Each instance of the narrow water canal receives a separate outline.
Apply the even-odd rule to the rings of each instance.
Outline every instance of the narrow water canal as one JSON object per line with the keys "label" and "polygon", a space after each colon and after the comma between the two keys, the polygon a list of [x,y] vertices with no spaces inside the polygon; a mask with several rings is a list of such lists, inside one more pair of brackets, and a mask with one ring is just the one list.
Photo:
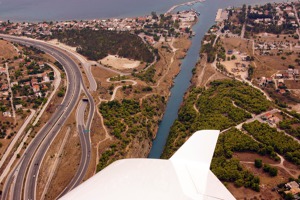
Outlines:
{"label": "narrow water canal", "polygon": [[215,18],[218,8],[226,8],[229,6],[241,6],[244,4],[249,4],[253,5],[258,4],[263,4],[269,2],[282,2],[282,0],[277,0],[273,1],[269,0],[206,0],[206,2],[200,3],[195,4],[192,8],[199,12],[201,14],[197,23],[193,28],[193,31],[196,32],[196,36],[192,38],[192,44],[188,52],[187,51],[187,56],[183,59],[181,67],[181,71],[175,79],[173,88],[171,90],[171,95],[169,98],[164,116],[159,126],[156,138],[153,142],[152,148],[148,157],[151,158],[160,158],[167,140],[171,127],[176,119],[178,115],[178,111],[183,100],[184,95],[190,85],[190,81],[192,77],[192,69],[194,68],[199,57],[199,53],[201,46],[201,41],[205,34],[208,30],[214,23]]}

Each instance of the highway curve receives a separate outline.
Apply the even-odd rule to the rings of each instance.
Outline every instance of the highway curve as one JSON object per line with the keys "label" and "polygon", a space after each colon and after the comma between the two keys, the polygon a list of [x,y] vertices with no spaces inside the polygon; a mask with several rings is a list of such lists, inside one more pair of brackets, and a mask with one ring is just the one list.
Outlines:
{"label": "highway curve", "polygon": [[[2,199],[22,199],[22,190],[24,193],[24,199],[35,199],[36,185],[36,180],[38,176],[38,172],[44,156],[46,153],[49,146],[77,104],[82,87],[90,103],[90,110],[87,121],[86,128],[90,129],[91,123],[94,113],[95,108],[93,100],[83,83],[80,70],[76,63],[72,60],[68,54],[61,50],[41,41],[4,35],[0,35],[3,38],[14,42],[33,46],[42,50],[51,55],[63,65],[68,79],[68,87],[63,101],[60,107],[56,111],[45,125],[36,135],[28,147],[20,160],[21,160],[12,172],[8,177],[3,190]],[[84,134],[85,138],[81,137],[81,141],[82,149],[85,149],[82,155],[80,167],[77,172],[74,178],[76,180],[73,184],[67,191],[68,191],[81,182],[84,176],[88,166],[90,158],[89,154],[90,150],[90,138],[90,134]],[[80,135],[84,131],[82,128]],[[11,195],[9,194],[9,190],[11,190]],[[82,163],[83,159],[86,162]],[[24,191],[23,189],[23,183],[24,185]]]}

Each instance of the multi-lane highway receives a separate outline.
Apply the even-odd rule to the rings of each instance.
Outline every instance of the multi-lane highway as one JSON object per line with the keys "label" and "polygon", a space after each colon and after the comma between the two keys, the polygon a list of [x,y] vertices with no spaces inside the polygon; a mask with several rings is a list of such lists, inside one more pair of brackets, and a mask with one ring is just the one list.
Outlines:
{"label": "multi-lane highway", "polygon": [[90,129],[95,109],[93,98],[87,90],[83,83],[80,70],[78,66],[67,52],[58,48],[41,41],[4,35],[0,35],[4,39],[14,42],[33,46],[42,50],[51,55],[63,65],[68,81],[68,87],[61,107],[57,110],[46,124],[36,135],[28,147],[20,160],[21,160],[12,172],[8,177],[2,195],[2,199],[36,199],[36,187],[39,169],[43,159],[51,143],[77,104],[82,88],[87,98],[86,103],[89,103],[90,107],[87,122],[85,126],[78,126],[79,130],[82,152],[80,166],[72,181],[64,191],[66,193],[81,182],[87,170],[90,159],[90,134],[85,132]]}
{"label": "multi-lane highway", "polygon": [[[91,143],[90,134],[91,126],[95,111],[95,104],[93,98],[87,89],[87,88],[82,81],[82,86],[84,93],[86,96],[79,105],[79,113],[77,116],[77,127],[79,134],[81,146],[81,159],[80,164],[75,175],[71,181],[68,185],[62,192],[59,196],[59,198],[80,184],[84,177],[88,169],[91,157],[90,158],[91,150]],[[69,56],[72,56],[78,59],[81,63],[81,65],[85,67],[86,74],[89,82],[91,91],[96,91],[97,85],[95,80],[90,70],[90,66],[85,64],[86,62],[83,60],[78,58],[74,52],[67,51]],[[87,119],[85,124],[84,116],[84,112],[86,107],[88,103],[90,107]]]}
{"label": "multi-lane highway", "polygon": [[[80,172],[77,177],[75,175],[69,184],[62,192],[59,196],[60,197],[64,195],[69,191],[77,186],[83,178],[85,174],[84,172],[87,171],[88,164],[85,164],[90,162],[90,152],[91,146],[88,135],[89,135],[89,131],[86,126],[85,124],[84,117],[84,113],[88,104],[87,105],[88,101],[84,100],[80,102],[76,117],[77,121],[77,127],[78,131],[82,134],[79,135],[81,143],[82,150],[81,159],[77,172]],[[84,155],[89,155],[87,156]]]}

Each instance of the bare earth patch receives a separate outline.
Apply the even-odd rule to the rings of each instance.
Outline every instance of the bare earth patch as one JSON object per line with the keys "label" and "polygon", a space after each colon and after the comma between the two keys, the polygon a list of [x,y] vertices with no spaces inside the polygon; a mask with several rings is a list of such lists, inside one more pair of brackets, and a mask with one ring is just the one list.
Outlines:
{"label": "bare earth patch", "polygon": [[293,111],[294,109],[296,112],[300,112],[300,104],[295,104],[297,105],[291,105]]}
{"label": "bare earth patch", "polygon": [[251,42],[246,40],[242,40],[241,38],[237,38],[233,37],[235,38],[221,38],[223,43],[224,43],[223,46],[224,46],[226,51],[231,50],[237,49],[242,53],[248,53],[246,54],[251,55],[252,51],[252,44]]}
{"label": "bare earth patch", "polygon": [[254,159],[260,159],[264,162],[262,163],[275,164],[279,164],[278,160],[277,162],[273,160],[268,157],[259,155],[259,154],[254,153],[242,152],[235,152],[234,155],[234,157],[237,157],[240,161],[253,162],[256,160]]}
{"label": "bare earth patch", "polygon": [[195,74],[192,79],[192,84],[193,84],[198,87],[205,87],[209,86],[209,83],[215,80],[229,79],[228,77],[215,70],[211,65],[211,64],[206,62],[207,56],[204,54],[203,54],[201,59],[197,62],[195,69]]}
{"label": "bare earth patch", "polygon": [[[80,147],[80,142],[75,122],[74,124],[75,118],[76,108],[69,118],[60,132],[54,140],[49,149],[44,159],[40,170],[38,186],[37,193],[37,197],[41,197],[42,192],[44,189],[45,184],[51,170],[54,163],[56,157],[59,156],[60,160],[57,169],[54,174],[53,178],[46,194],[45,199],[55,199],[69,183],[76,172],[80,161],[81,152]],[[68,127],[70,127],[71,131],[68,139],[63,151],[61,155],[57,154],[65,134]]]}
{"label": "bare earth patch", "polygon": [[15,57],[13,56],[18,56],[17,51],[16,51],[11,43],[3,40],[0,40],[0,50],[1,54],[0,55],[0,59],[4,58],[5,59],[11,59]]}
{"label": "bare earth patch", "polygon": [[108,55],[108,56],[98,61],[101,63],[101,64],[113,67],[113,68],[121,70],[124,69],[130,69],[137,68],[140,64],[141,63],[140,61],[132,60],[125,58],[120,57],[116,55]]}
{"label": "bare earth patch", "polygon": [[243,167],[244,167],[255,175],[260,177],[260,192],[256,192],[250,189],[244,188],[245,187],[237,188],[232,183],[227,185],[227,187],[231,193],[235,196],[236,199],[246,200],[255,199],[281,199],[280,195],[276,191],[272,191],[272,189],[278,185],[280,183],[287,181],[289,176],[286,171],[281,168],[278,167],[278,175],[275,177],[270,177],[268,173],[264,173],[262,169],[258,169],[254,167],[254,164],[250,164],[242,163]]}
{"label": "bare earth patch", "polygon": [[287,88],[290,89],[300,89],[300,82],[296,80],[284,80],[284,82]]}

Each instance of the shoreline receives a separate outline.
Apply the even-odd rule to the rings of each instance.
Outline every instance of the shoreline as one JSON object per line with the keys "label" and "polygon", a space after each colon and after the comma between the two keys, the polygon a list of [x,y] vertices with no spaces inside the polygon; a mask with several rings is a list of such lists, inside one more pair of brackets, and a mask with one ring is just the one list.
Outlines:
{"label": "shoreline", "polygon": [[[21,23],[25,22],[30,23],[39,23],[59,22],[63,22],[80,21],[80,20],[84,21],[101,20],[114,19],[118,19],[135,18],[144,16],[151,15],[151,11],[149,12],[145,12],[143,11],[144,14],[137,14],[131,15],[129,14],[110,16],[112,17],[104,17],[84,18],[77,18],[77,17],[70,19],[65,18],[59,19],[52,19],[26,20],[16,20],[12,19],[12,20],[8,18],[4,19],[5,18],[0,17],[0,23],[9,21],[13,23]],[[172,6],[164,11],[159,12],[156,14],[168,14],[170,13],[177,8],[183,6],[191,6],[196,3],[202,3],[206,1],[207,0],[192,0],[192,1],[176,4]]]}
{"label": "shoreline", "polygon": [[186,3],[177,4],[173,6],[168,10],[165,12],[165,15],[170,13],[174,11],[175,9],[179,7],[187,5],[185,6],[192,6],[194,4],[198,3],[202,3],[206,1],[207,0],[192,0],[194,1],[184,2]]}

